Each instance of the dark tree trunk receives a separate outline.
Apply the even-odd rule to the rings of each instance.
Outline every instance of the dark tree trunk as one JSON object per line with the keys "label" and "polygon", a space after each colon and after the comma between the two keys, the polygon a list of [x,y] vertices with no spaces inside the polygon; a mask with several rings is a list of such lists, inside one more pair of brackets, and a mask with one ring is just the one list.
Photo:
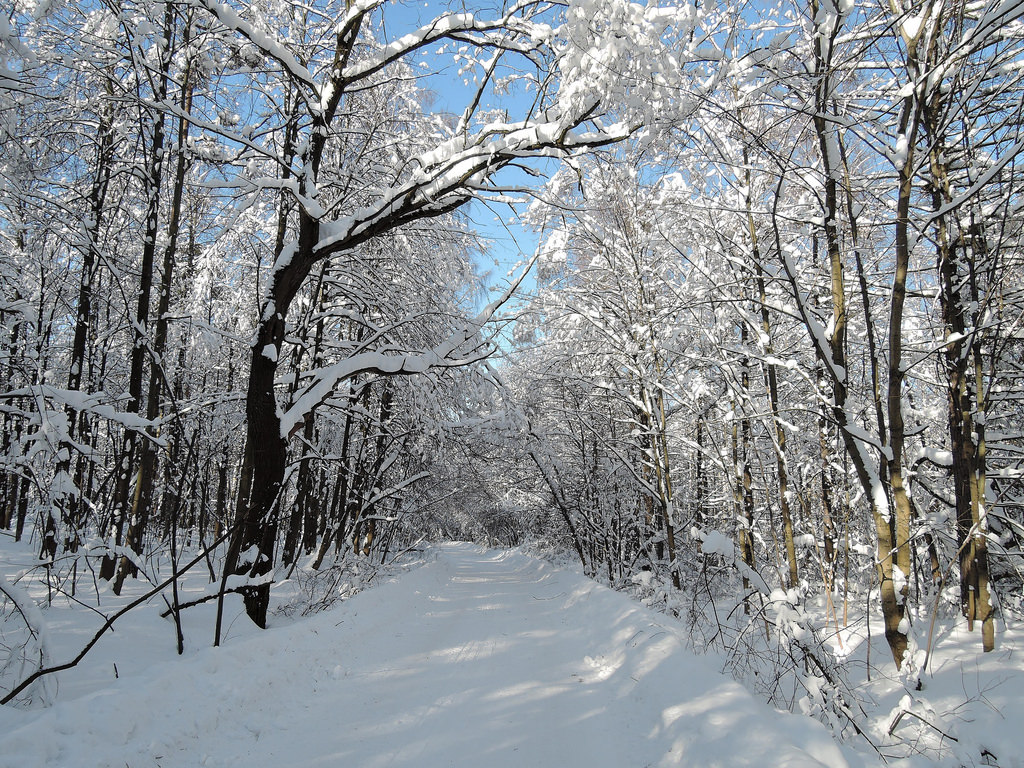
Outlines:
{"label": "dark tree trunk", "polygon": [[[160,415],[163,355],[166,349],[169,307],[177,245],[186,163],[184,147],[188,123],[182,116],[178,123],[178,157],[168,230],[169,240],[164,252],[163,267],[154,332],[146,408],[146,419],[153,423]],[[160,188],[162,183],[165,148],[165,115],[161,111],[154,119],[152,152],[153,158],[148,177],[149,206],[147,215],[137,316],[136,320],[139,330],[147,328],[159,221]],[[147,439],[141,443],[139,464],[125,545],[140,554],[154,498],[154,487],[157,465],[157,449],[153,440]],[[144,361],[147,355],[144,335],[138,331],[132,352],[129,390],[132,398],[128,410],[138,412],[141,407]],[[166,99],[173,46],[175,19],[174,4],[168,3],[165,10],[163,35],[167,43],[158,82],[158,102]],[[113,587],[114,592],[119,595],[126,577],[136,575],[137,570],[131,559],[123,555]],[[189,73],[186,68],[183,85],[182,108],[187,112],[190,105]],[[128,440],[134,445],[134,433],[128,432]],[[150,436],[155,437],[155,427],[149,427]],[[122,506],[128,497],[124,496],[120,499]],[[186,30],[184,45],[188,42]]]}

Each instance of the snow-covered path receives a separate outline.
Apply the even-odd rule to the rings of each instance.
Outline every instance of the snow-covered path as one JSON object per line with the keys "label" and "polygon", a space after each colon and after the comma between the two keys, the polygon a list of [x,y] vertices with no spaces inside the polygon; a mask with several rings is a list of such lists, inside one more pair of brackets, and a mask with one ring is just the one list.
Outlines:
{"label": "snow-covered path", "polygon": [[674,630],[664,627],[658,615],[571,572],[562,571],[518,553],[486,551],[466,544],[440,547],[435,561],[388,584],[362,593],[333,610],[126,675],[104,689],[42,711],[0,713],[0,766],[198,766],[396,768],[539,766],[595,768],[845,765],[844,758],[824,728],[809,720],[775,712],[686,650]]}

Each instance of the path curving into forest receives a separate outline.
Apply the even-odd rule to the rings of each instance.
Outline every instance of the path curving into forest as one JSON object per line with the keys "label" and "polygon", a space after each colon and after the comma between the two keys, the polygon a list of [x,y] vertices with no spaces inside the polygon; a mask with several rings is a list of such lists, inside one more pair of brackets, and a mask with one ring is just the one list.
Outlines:
{"label": "path curving into forest", "polygon": [[768,709],[738,684],[715,672],[712,661],[692,655],[663,617],[570,571],[560,570],[517,552],[484,550],[467,544],[438,547],[433,561],[386,585],[368,590],[329,611],[125,676],[101,690],[42,711],[6,713],[0,721],[0,766],[205,766],[374,768],[519,767],[641,768],[645,766],[843,766],[848,764],[826,730],[813,721]]}

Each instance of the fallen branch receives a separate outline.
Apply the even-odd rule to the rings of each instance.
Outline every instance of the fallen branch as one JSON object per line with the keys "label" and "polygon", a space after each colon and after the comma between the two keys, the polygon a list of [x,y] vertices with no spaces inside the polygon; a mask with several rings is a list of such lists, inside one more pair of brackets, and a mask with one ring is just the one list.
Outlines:
{"label": "fallen branch", "polygon": [[920,715],[908,709],[903,708],[895,717],[888,730],[888,735],[892,736],[898,726],[905,715],[910,715],[926,725],[932,728],[942,736],[955,742],[959,742],[958,738],[944,731],[933,723]]}
{"label": "fallen branch", "polygon": [[[224,589],[223,592],[219,590],[190,601],[181,603],[177,606],[177,610],[180,611],[187,608],[194,607],[218,598],[222,594],[241,593],[248,585],[242,585],[237,587]],[[160,614],[161,618],[169,618],[175,611],[175,607],[169,607]]]}

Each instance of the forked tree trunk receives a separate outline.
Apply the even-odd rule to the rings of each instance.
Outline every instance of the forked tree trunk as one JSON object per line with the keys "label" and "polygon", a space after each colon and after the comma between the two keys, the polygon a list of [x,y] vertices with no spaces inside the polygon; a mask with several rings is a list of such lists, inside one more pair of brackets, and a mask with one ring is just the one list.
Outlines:
{"label": "forked tree trunk", "polygon": [[947,423],[953,459],[952,469],[960,582],[961,610],[973,632],[975,620],[981,620],[983,651],[994,650],[993,610],[988,582],[987,528],[983,514],[986,506],[986,465],[983,346],[984,332],[980,326],[984,312],[978,282],[977,263],[988,256],[982,233],[958,223],[949,171],[950,154],[943,121],[946,111],[948,94],[937,89],[925,104],[923,121],[930,143],[929,157],[940,301],[947,342],[943,352],[947,397]]}
{"label": "forked tree trunk", "polygon": [[301,211],[299,241],[295,258],[274,273],[268,299],[265,303],[252,350],[246,400],[247,429],[245,454],[236,509],[237,530],[232,537],[224,566],[225,572],[249,576],[253,583],[241,590],[247,613],[258,626],[265,627],[270,593],[269,581],[262,578],[272,570],[278,526],[278,504],[284,481],[287,463],[287,435],[282,435],[275,388],[278,360],[284,341],[286,315],[299,287],[309,274],[312,263],[301,254],[311,254],[318,239],[319,225]]}
{"label": "forked tree trunk", "polygon": [[[901,113],[900,135],[908,141],[908,155],[899,175],[896,233],[896,257],[889,320],[889,380],[886,400],[890,421],[888,431],[877,435],[882,446],[887,435],[889,442],[886,461],[876,466],[867,453],[867,446],[847,409],[848,373],[845,351],[848,320],[844,267],[838,227],[839,215],[838,179],[842,176],[842,151],[836,127],[841,121],[833,115],[832,57],[842,22],[838,18],[830,31],[823,29],[815,36],[813,70],[817,78],[813,121],[823,173],[823,223],[831,278],[832,328],[826,351],[815,339],[814,348],[831,381],[833,393],[831,411],[869,504],[876,531],[877,550],[876,561],[886,639],[897,667],[901,667],[908,644],[908,628],[904,622],[911,570],[910,549],[910,507],[902,477],[902,454],[904,434],[902,411],[902,326],[909,248],[907,232],[912,175],[912,150],[916,128],[913,96],[908,98]],[[814,321],[801,306],[804,322],[809,328]],[[819,12],[818,0],[811,0],[812,15]],[[791,283],[796,279],[786,266]],[[887,469],[888,483],[882,480]],[[879,365],[876,358],[869,365]]]}

